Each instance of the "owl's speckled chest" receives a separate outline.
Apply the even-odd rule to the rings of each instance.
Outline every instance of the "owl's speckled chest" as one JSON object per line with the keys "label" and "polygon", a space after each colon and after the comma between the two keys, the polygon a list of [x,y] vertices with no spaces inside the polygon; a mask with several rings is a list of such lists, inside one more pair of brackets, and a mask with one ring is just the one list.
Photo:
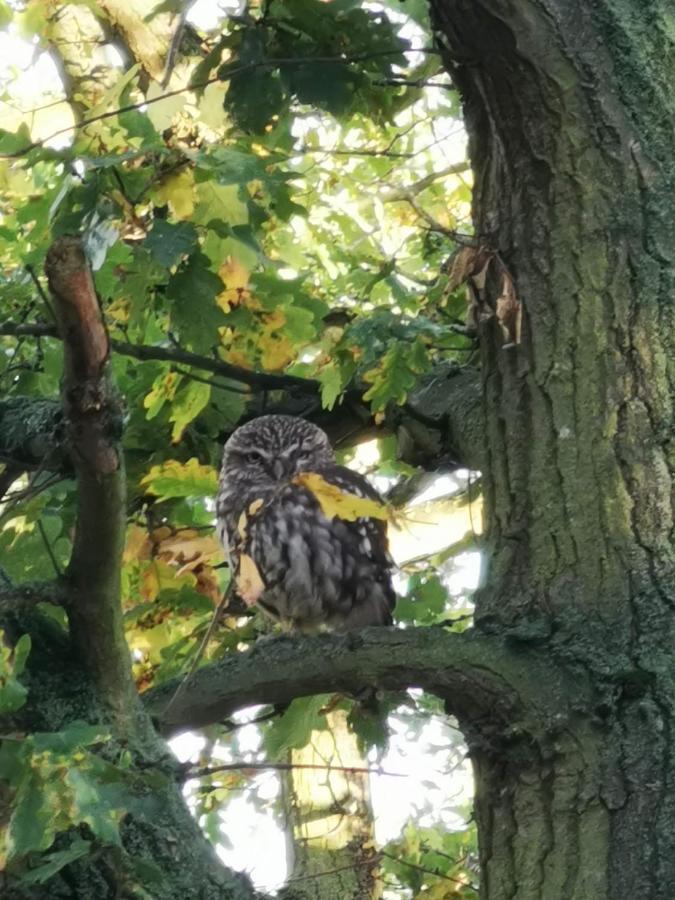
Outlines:
{"label": "owl's speckled chest", "polygon": [[[314,495],[304,487],[293,483],[246,485],[231,477],[222,480],[217,505],[219,534],[229,548],[235,573],[241,553],[245,553],[253,559],[266,587],[258,603],[271,615],[296,628],[311,629],[324,625],[341,628],[390,623],[394,597],[384,523],[378,520],[361,518],[354,522],[326,517]],[[321,477],[347,492],[376,499],[378,495],[362,477],[339,465],[320,467]]]}

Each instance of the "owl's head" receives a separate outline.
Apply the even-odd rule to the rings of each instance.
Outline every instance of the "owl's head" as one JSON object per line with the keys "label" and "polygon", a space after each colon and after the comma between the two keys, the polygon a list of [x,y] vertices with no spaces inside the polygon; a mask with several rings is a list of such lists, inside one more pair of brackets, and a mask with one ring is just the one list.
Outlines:
{"label": "owl's head", "polygon": [[236,480],[249,483],[261,483],[286,481],[301,472],[315,471],[316,467],[334,461],[334,455],[327,436],[320,428],[298,417],[282,415],[266,415],[255,419],[236,429],[225,445],[222,474],[226,480]]}

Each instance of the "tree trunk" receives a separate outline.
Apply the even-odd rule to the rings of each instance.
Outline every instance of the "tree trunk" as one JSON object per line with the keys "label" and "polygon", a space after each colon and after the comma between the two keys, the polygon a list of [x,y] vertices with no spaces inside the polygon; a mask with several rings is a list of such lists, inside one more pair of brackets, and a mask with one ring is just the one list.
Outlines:
{"label": "tree trunk", "polygon": [[[675,591],[672,536],[673,412],[673,303],[675,248],[675,94],[675,56],[672,3],[661,0],[633,4],[612,0],[584,4],[561,0],[433,0],[432,7],[446,60],[462,93],[475,177],[474,214],[478,243],[492,255],[479,311],[486,429],[485,493],[489,571],[477,601],[477,626],[528,652],[536,647],[594,689],[594,702],[561,723],[550,707],[548,728],[536,740],[514,722],[509,730],[464,718],[477,773],[477,809],[484,900],[664,898],[675,896],[675,771],[670,736],[674,722],[675,685],[672,674]],[[507,341],[498,321],[505,280],[512,279],[522,310],[522,342]]]}
{"label": "tree trunk", "polygon": [[[327,714],[327,729],[313,732],[306,747],[291,751],[291,762],[297,767],[286,777],[284,806],[291,874],[289,886],[282,894],[285,900],[377,900],[381,895],[381,884],[377,878],[377,864],[368,774],[362,771],[348,771],[366,768],[367,764],[359,750],[356,736],[350,731],[345,711],[337,710]],[[313,765],[320,768],[301,768]]]}

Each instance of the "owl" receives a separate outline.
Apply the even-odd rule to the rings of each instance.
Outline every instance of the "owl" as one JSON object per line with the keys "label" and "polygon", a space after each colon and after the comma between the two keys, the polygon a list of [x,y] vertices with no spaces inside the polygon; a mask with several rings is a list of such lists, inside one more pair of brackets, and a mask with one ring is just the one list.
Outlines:
{"label": "owl", "polygon": [[388,553],[385,523],[379,519],[360,518],[355,521],[325,516],[313,492],[292,480],[301,473],[316,473],[343,492],[380,501],[379,495],[363,476],[337,464],[327,436],[319,427],[294,416],[264,415],[237,428],[225,445],[217,502],[217,529],[237,579],[243,554],[251,558],[264,585],[257,602],[265,612],[290,630],[313,631],[326,627],[339,630],[350,630],[369,625],[390,624],[395,597],[391,581],[392,563]]}

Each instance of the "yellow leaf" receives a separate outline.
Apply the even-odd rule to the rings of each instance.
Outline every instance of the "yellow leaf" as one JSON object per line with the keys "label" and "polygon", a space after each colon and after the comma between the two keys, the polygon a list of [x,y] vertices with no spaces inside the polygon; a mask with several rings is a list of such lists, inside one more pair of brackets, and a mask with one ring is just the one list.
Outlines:
{"label": "yellow leaf", "polygon": [[249,358],[244,353],[239,350],[233,349],[235,350],[228,351],[225,355],[225,360],[233,365],[234,365],[247,369],[252,369],[252,364]]}
{"label": "yellow leaf", "polygon": [[246,301],[251,294],[247,289],[249,278],[249,271],[235,258],[230,255],[217,271],[226,288],[217,296],[217,302],[223,312],[228,313],[232,307]]}
{"label": "yellow leaf", "polygon": [[140,592],[141,596],[146,602],[150,602],[154,601],[158,594],[160,589],[160,584],[157,570],[154,564],[146,568],[142,575]]}
{"label": "yellow leaf", "polygon": [[168,176],[155,192],[155,200],[160,204],[167,204],[175,217],[180,220],[190,219],[194,211],[194,176],[192,170],[184,169],[176,174]]}
{"label": "yellow leaf", "polygon": [[260,498],[258,498],[250,503],[248,508],[248,512],[249,516],[252,516],[260,510],[263,505],[264,501]]}
{"label": "yellow leaf", "polygon": [[278,307],[271,312],[265,315],[265,330],[271,332],[282,327],[286,322],[286,316],[283,310]]}
{"label": "yellow leaf", "polygon": [[212,536],[189,531],[181,531],[160,542],[157,551],[159,557],[169,562],[177,563],[179,567],[177,576],[196,568],[201,565],[211,562],[214,557],[220,557],[222,552],[219,542]]}
{"label": "yellow leaf", "polygon": [[237,532],[242,541],[246,540],[247,532],[247,528],[248,518],[246,512],[242,511],[241,515],[239,517],[237,525]]}
{"label": "yellow leaf", "polygon": [[354,494],[344,492],[338,487],[328,482],[320,475],[316,473],[300,473],[292,479],[294,484],[304,487],[314,495],[320,504],[323,514],[328,518],[336,517],[349,521],[354,521],[359,518],[376,518],[385,520],[390,516],[387,506],[372,499],[360,497]]}
{"label": "yellow leaf", "polygon": [[192,458],[184,463],[174,460],[167,460],[162,464],[152,467],[147,475],[141,481],[141,486],[145,491],[162,499],[199,496],[213,496],[217,489],[217,473],[212,467],[199,464],[197,458]]}
{"label": "yellow leaf", "polygon": [[286,336],[276,337],[268,333],[264,333],[259,340],[258,347],[261,352],[261,363],[263,368],[272,371],[282,369],[296,357],[296,350]]}
{"label": "yellow leaf", "polygon": [[123,556],[123,561],[125,564],[135,560],[147,559],[149,555],[151,543],[146,530],[136,525],[132,525],[128,530]]}
{"label": "yellow leaf", "polygon": [[145,397],[143,402],[146,410],[146,419],[150,420],[158,414],[166,402],[173,401],[178,386],[180,382],[179,376],[173,372],[160,375],[156,378],[151,389]]}
{"label": "yellow leaf", "polygon": [[265,586],[259,571],[253,559],[245,553],[240,555],[238,573],[236,579],[237,592],[247,605],[251,606],[255,604],[263,593]]}

